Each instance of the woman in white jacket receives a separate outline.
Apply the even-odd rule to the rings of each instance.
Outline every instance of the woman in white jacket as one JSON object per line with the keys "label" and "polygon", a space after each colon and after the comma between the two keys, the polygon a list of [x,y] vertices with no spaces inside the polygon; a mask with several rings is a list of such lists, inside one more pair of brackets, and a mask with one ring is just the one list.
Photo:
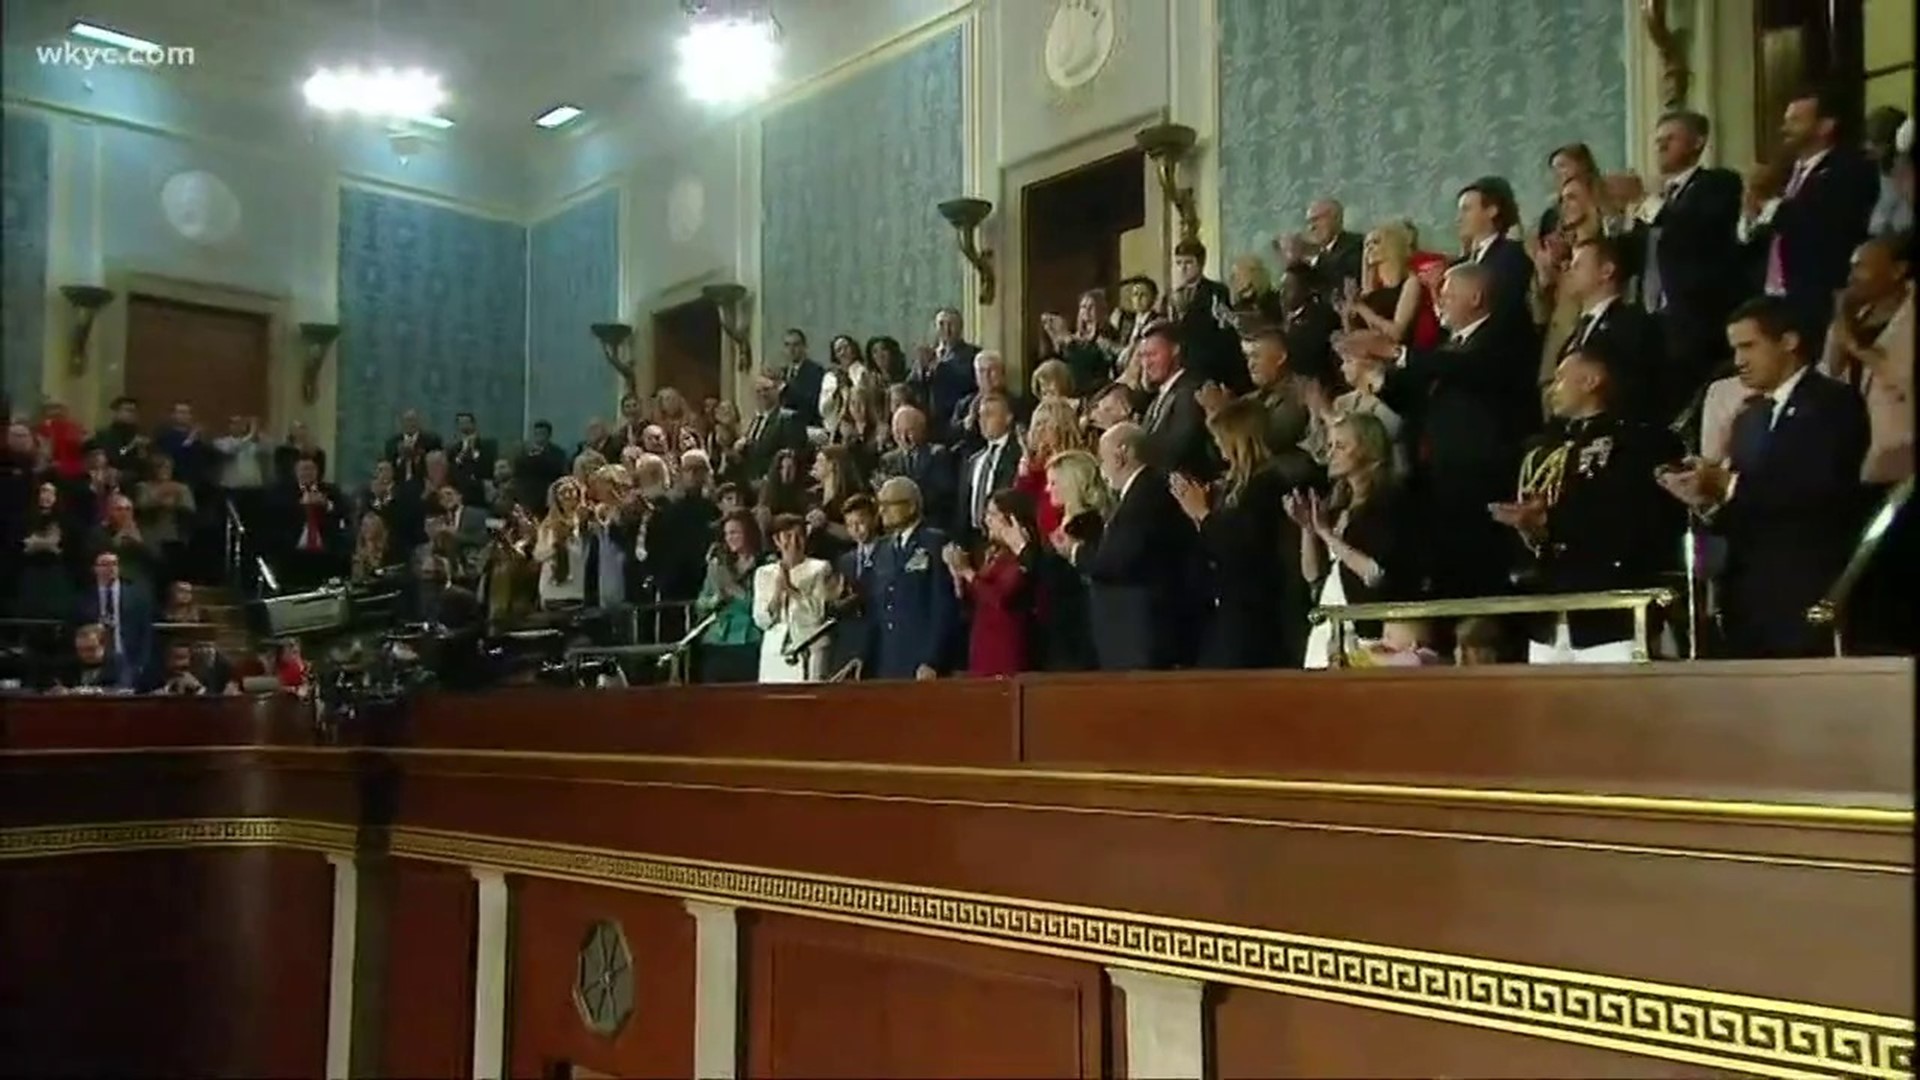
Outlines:
{"label": "woman in white jacket", "polygon": [[805,556],[806,526],[803,518],[782,514],[774,519],[769,530],[778,558],[754,571],[752,605],[754,619],[762,634],[758,681],[772,684],[823,680],[828,644],[825,634],[789,662],[788,651],[816,633],[826,623],[832,594],[832,568],[827,562]]}

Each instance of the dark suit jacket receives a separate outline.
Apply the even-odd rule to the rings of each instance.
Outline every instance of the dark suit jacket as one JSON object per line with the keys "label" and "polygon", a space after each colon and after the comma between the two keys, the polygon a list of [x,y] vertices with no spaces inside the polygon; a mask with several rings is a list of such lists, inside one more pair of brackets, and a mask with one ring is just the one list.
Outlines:
{"label": "dark suit jacket", "polygon": [[[969,457],[985,444],[978,432],[976,411],[980,394],[977,390],[967,394],[956,407],[947,429],[952,450],[962,458]],[[1010,389],[1006,392],[1016,426],[1025,426],[1031,415],[1033,403]]]}
{"label": "dark suit jacket", "polygon": [[[274,494],[270,519],[269,534],[281,554],[290,553],[296,549],[307,522],[305,508],[299,504],[300,489],[297,484],[288,483],[281,486]],[[344,548],[348,504],[337,488],[330,484],[322,483],[317,486],[330,502],[331,508],[322,514],[321,534],[328,553],[338,553]]]}
{"label": "dark suit jacket", "polygon": [[[1861,153],[1850,146],[1835,146],[1814,166],[1791,197],[1783,197],[1769,225],[1755,230],[1749,239],[1753,259],[1763,264],[1775,236],[1779,239],[1788,300],[1801,312],[1805,331],[1823,333],[1832,311],[1834,293],[1847,283],[1853,249],[1867,237],[1870,217],[1880,191],[1878,170]],[[1809,342],[1810,355],[1819,355],[1818,342]]]}
{"label": "dark suit jacket", "polygon": [[977,345],[962,341],[953,344],[945,358],[929,369],[914,368],[906,380],[914,390],[929,419],[931,437],[943,440],[946,436],[946,429],[961,401],[976,388],[974,364],[980,350]]}
{"label": "dark suit jacket", "polygon": [[[1203,277],[1196,282],[1191,299],[1179,312],[1175,323],[1184,358],[1184,366],[1202,382],[1218,382],[1236,394],[1246,392],[1251,386],[1237,330],[1232,325],[1223,325],[1215,313],[1215,307],[1232,308],[1232,299],[1224,283]],[[1173,308],[1174,296],[1169,294],[1169,311]]]}
{"label": "dark suit jacket", "polygon": [[914,526],[903,545],[894,534],[883,538],[875,554],[871,591],[877,638],[872,676],[881,679],[912,679],[922,664],[945,673],[955,639],[957,604],[952,580],[941,554],[948,538],[940,530],[921,524]]}
{"label": "dark suit jacket", "polygon": [[485,437],[476,437],[474,447],[470,454],[465,450],[462,440],[457,437],[446,448],[452,470],[470,484],[478,484],[491,479],[494,464],[498,457],[498,445],[496,440]]}
{"label": "dark suit jacket", "polygon": [[1496,320],[1512,325],[1531,328],[1532,324],[1530,293],[1534,274],[1533,262],[1520,242],[1502,236],[1495,239],[1476,262],[1488,270],[1492,278],[1491,310]]}
{"label": "dark suit jacket", "polygon": [[1155,408],[1154,398],[1149,398],[1142,414],[1142,425],[1146,430],[1145,462],[1151,467],[1165,473],[1182,472],[1201,480],[1208,480],[1217,474],[1218,464],[1206,426],[1205,414],[1195,395],[1202,383],[1199,372],[1184,368],[1160,397],[1159,408]]}
{"label": "dark suit jacket", "polygon": [[[972,508],[983,496],[975,487],[976,476],[990,448],[982,447],[964,460],[959,469],[954,504],[952,534],[959,544],[971,551],[986,538],[976,529],[972,520]],[[982,478],[985,497],[1012,486],[1018,471],[1021,454],[1019,440],[1010,432],[1006,437],[998,459],[994,461],[992,473]]]}
{"label": "dark suit jacket", "polygon": [[1737,173],[1726,169],[1700,167],[1673,196],[1665,199],[1647,234],[1647,261],[1656,268],[1664,305],[1661,317],[1666,326],[1672,361],[1686,368],[1690,378],[1702,380],[1726,350],[1725,317],[1744,296],[1743,275],[1735,270],[1740,261],[1736,230],[1741,208],[1743,181]]}
{"label": "dark suit jacket", "polygon": [[842,553],[835,563],[836,571],[846,587],[846,595],[833,606],[832,615],[838,621],[829,647],[828,674],[836,673],[854,659],[860,659],[864,670],[875,664],[876,622],[872,614],[877,608],[872,596],[874,582],[873,565],[878,559],[880,546],[886,541],[876,541],[864,564],[858,546]]}
{"label": "dark suit jacket", "polygon": [[1289,356],[1287,366],[1293,373],[1331,383],[1338,381],[1338,363],[1334,356],[1331,343],[1332,335],[1341,328],[1338,314],[1327,304],[1316,299],[1297,311],[1287,313],[1284,332]]}
{"label": "dark suit jacket", "polygon": [[1231,505],[1216,495],[1214,508],[1198,529],[1211,589],[1199,659],[1201,667],[1221,669],[1266,668],[1300,664],[1305,638],[1306,595],[1298,571],[1298,535],[1283,511],[1282,500],[1289,487],[1270,465],[1254,473]]}
{"label": "dark suit jacket", "polygon": [[1310,264],[1315,268],[1318,287],[1324,297],[1337,298],[1342,295],[1346,281],[1358,283],[1362,276],[1364,237],[1357,232],[1343,231],[1336,238],[1331,247],[1309,257]]}
{"label": "dark suit jacket", "polygon": [[1764,405],[1745,408],[1735,420],[1731,466],[1738,479],[1732,498],[1711,518],[1715,528],[1727,538],[1728,550],[1721,595],[1726,636],[1735,654],[1747,656],[1822,655],[1832,647],[1819,630],[1806,624],[1805,613],[1836,580],[1855,546],[1864,506],[1858,473],[1869,439],[1864,403],[1856,392],[1809,369],[1795,386],[1769,435],[1762,433],[1770,413]]}
{"label": "dark suit jacket", "polygon": [[[122,685],[131,688],[138,684],[152,664],[155,641],[155,611],[151,597],[143,586],[122,579],[118,591],[118,638],[125,650],[119,670]],[[80,614],[84,623],[105,623],[99,587],[90,581],[81,590]],[[114,655],[115,632],[110,628],[106,639],[110,656]]]}
{"label": "dark suit jacket", "polygon": [[[1659,326],[1651,315],[1629,299],[1621,297],[1608,304],[1584,335],[1584,344],[1603,352],[1615,362],[1615,410],[1620,416],[1664,424],[1674,419],[1671,413],[1664,414],[1655,404],[1660,399],[1655,388],[1671,378],[1665,371],[1664,341]],[[1583,336],[1577,323],[1576,332],[1568,340],[1561,353],[1563,357],[1581,347]]]}
{"label": "dark suit jacket", "polygon": [[1169,491],[1166,473],[1147,467],[1129,483],[1097,542],[1087,541],[1077,553],[1076,565],[1090,584],[1089,608],[1095,649],[1101,669],[1114,671],[1167,669],[1188,661],[1192,653],[1191,605],[1185,602],[1193,584],[1195,531]]}
{"label": "dark suit jacket", "polygon": [[809,445],[804,413],[783,404],[760,423],[758,432],[753,431],[756,421],[748,421],[744,429],[747,439],[743,457],[746,481],[756,485],[770,474],[777,454],[782,450],[805,451]]}
{"label": "dark suit jacket", "polygon": [[780,405],[791,410],[801,419],[803,426],[819,426],[822,421],[819,404],[826,368],[807,359],[798,365],[791,365],[780,373],[783,383],[780,394]]}
{"label": "dark suit jacket", "polygon": [[[424,458],[430,452],[443,448],[443,442],[437,434],[423,429],[418,433],[414,446],[416,460],[413,465],[412,473],[416,478],[424,472]],[[404,479],[409,473],[402,460],[401,435],[395,434],[386,441],[382,458],[394,463],[397,477]]]}
{"label": "dark suit jacket", "polygon": [[923,516],[930,521],[951,521],[953,516],[957,469],[951,453],[943,446],[928,444],[909,450],[897,447],[884,453],[875,472],[872,486],[877,491],[884,479],[897,476],[912,480],[920,490]]}

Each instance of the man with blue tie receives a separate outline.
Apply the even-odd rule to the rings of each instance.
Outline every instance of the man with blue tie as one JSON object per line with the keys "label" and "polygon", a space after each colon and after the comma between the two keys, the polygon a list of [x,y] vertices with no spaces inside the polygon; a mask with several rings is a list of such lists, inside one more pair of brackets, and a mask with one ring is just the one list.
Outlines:
{"label": "man with blue tie", "polygon": [[1809,624],[1807,612],[1837,579],[1853,550],[1864,508],[1859,473],[1868,444],[1867,416],[1861,398],[1850,388],[1809,368],[1793,306],[1784,298],[1764,296],[1745,303],[1729,316],[1728,335],[1739,380],[1749,396],[1733,424],[1729,461],[1724,465],[1693,457],[1659,475],[1662,486],[1701,515],[1728,541],[1720,592],[1723,628],[1729,652],[1742,657],[1818,656],[1832,649],[1822,628]]}
{"label": "man with blue tie", "polygon": [[830,645],[828,665],[829,673],[838,673],[854,660],[859,660],[863,669],[872,668],[875,620],[870,613],[877,609],[871,593],[874,566],[878,551],[878,510],[872,498],[862,494],[849,498],[842,509],[843,521],[854,546],[840,555],[836,565],[840,591],[831,611],[837,623]]}
{"label": "man with blue tie", "polygon": [[948,540],[945,534],[923,522],[920,490],[912,480],[897,475],[882,483],[877,498],[882,524],[889,532],[878,544],[869,594],[873,599],[876,625],[874,676],[881,679],[934,679],[945,669],[957,619],[957,601],[952,580],[941,554]]}
{"label": "man with blue tie", "polygon": [[124,582],[120,577],[118,556],[109,550],[95,555],[93,563],[94,582],[81,607],[82,622],[101,625],[108,657],[117,665],[124,688],[134,688],[147,671],[153,646],[154,624],[152,604],[142,588]]}

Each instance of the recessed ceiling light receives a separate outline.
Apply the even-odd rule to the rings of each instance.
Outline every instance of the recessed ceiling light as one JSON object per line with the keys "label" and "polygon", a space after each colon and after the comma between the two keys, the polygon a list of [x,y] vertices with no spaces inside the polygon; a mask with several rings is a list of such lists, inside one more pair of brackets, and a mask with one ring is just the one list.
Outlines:
{"label": "recessed ceiling light", "polygon": [[536,117],[533,122],[539,127],[546,129],[556,129],[565,125],[582,115],[583,111],[579,108],[571,105],[559,105]]}
{"label": "recessed ceiling light", "polygon": [[161,46],[154,42],[81,21],[77,21],[71,25],[69,32],[73,36],[130,51],[149,52],[161,51]]}

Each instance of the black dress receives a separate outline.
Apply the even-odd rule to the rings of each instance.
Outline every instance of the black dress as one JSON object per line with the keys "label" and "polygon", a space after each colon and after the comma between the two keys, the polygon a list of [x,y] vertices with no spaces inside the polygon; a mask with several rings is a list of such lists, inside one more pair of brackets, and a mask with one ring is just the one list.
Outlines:
{"label": "black dress", "polygon": [[1300,589],[1289,587],[1298,580],[1296,548],[1292,559],[1287,558],[1288,522],[1282,503],[1287,488],[1276,471],[1265,468],[1255,471],[1236,498],[1217,497],[1214,508],[1200,525],[1201,548],[1205,558],[1211,603],[1206,613],[1198,667],[1214,669],[1251,669],[1298,665],[1304,641],[1305,616]]}
{"label": "black dress", "polygon": [[[1035,617],[1038,624],[1030,638],[1035,669],[1043,671],[1062,672],[1095,670],[1098,666],[1093,644],[1087,583],[1076,568],[1057,552],[1049,549],[1037,556],[1034,570],[1037,586]],[[1098,514],[1088,510],[1069,519],[1061,526],[1068,536],[1085,544],[1097,544],[1104,531],[1104,522]]]}

